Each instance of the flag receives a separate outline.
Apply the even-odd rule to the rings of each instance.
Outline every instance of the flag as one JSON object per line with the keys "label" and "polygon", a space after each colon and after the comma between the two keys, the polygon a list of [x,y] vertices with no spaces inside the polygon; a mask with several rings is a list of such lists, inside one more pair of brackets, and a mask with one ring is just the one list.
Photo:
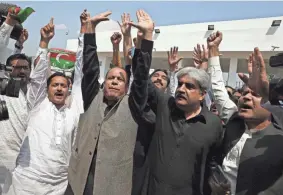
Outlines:
{"label": "flag", "polygon": [[55,69],[59,69],[63,71],[67,71],[74,70],[74,65],[76,61],[76,53],[74,52],[63,49],[56,48],[53,48],[49,49],[50,56],[51,68],[54,67]]}
{"label": "flag", "polygon": [[35,12],[33,8],[29,7],[28,7],[24,9],[21,9],[19,13],[18,12],[17,16],[19,20],[21,24],[22,23],[34,12]]}

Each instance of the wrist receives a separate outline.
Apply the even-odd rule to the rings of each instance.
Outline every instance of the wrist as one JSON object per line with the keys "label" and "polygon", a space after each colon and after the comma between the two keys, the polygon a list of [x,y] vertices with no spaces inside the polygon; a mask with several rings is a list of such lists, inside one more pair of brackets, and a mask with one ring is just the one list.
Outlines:
{"label": "wrist", "polygon": [[39,48],[48,48],[49,42],[49,40],[42,38],[41,38],[39,46],[41,47]]}
{"label": "wrist", "polygon": [[131,33],[124,33],[123,36],[124,37],[128,38],[131,37]]}
{"label": "wrist", "polygon": [[14,27],[16,23],[14,20],[10,19],[6,19],[5,22],[7,25]]}
{"label": "wrist", "polygon": [[113,45],[113,51],[119,51],[119,45]]}
{"label": "wrist", "polygon": [[23,48],[23,44],[22,44],[17,41],[14,46],[16,46],[14,47],[20,50],[24,49]]}
{"label": "wrist", "polygon": [[217,47],[210,47],[208,52],[209,56],[209,58],[217,56],[219,56],[219,48]]}
{"label": "wrist", "polygon": [[80,33],[82,34],[86,33],[87,27],[84,23],[83,25],[81,25]]}
{"label": "wrist", "polygon": [[153,33],[151,32],[145,32],[144,39],[151,41],[152,41],[152,39]]}

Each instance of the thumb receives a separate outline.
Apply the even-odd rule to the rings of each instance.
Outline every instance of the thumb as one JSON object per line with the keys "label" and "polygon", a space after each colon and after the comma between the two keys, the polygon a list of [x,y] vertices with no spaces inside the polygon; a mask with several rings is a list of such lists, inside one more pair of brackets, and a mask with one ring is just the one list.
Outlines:
{"label": "thumb", "polygon": [[238,73],[238,77],[246,84],[248,84],[248,80],[249,80],[248,76],[246,76],[246,75],[242,73]]}
{"label": "thumb", "polygon": [[98,21],[108,21],[109,19],[110,18],[104,17],[103,17]]}
{"label": "thumb", "polygon": [[178,64],[183,58],[184,57],[180,57],[177,61]]}
{"label": "thumb", "polygon": [[121,25],[119,21],[117,21],[118,24],[121,28]]}
{"label": "thumb", "polygon": [[128,22],[129,25],[134,27],[140,30],[141,30],[141,29],[140,25],[136,24],[133,22]]}

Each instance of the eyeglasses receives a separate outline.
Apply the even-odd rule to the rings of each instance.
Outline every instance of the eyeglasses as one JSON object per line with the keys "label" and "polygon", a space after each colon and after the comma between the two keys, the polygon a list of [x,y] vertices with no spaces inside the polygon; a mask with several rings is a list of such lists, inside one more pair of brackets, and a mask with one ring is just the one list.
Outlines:
{"label": "eyeglasses", "polygon": [[13,69],[22,70],[20,69],[28,70],[30,68],[27,66],[22,66],[18,65],[16,66],[12,66]]}

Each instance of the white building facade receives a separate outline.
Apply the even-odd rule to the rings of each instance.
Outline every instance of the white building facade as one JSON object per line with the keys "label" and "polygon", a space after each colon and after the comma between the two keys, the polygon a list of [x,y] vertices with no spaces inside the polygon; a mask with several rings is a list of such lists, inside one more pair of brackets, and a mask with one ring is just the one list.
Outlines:
{"label": "white building facade", "polygon": [[[236,73],[242,72],[247,73],[247,66],[246,59],[256,46],[261,50],[266,62],[267,70],[269,74],[279,74],[283,75],[283,69],[275,69],[269,67],[269,57],[279,52],[283,52],[283,30],[281,26],[272,26],[272,22],[276,20],[283,20],[283,16],[276,17],[241,20],[203,23],[187,24],[155,27],[161,32],[154,34],[154,46],[152,68],[168,68],[167,57],[167,53],[170,49],[170,47],[177,46],[179,47],[179,55],[185,58],[181,62],[180,66],[193,66],[192,55],[194,47],[198,44],[206,44],[207,37],[213,32],[220,30],[223,34],[223,40],[221,44],[221,63],[223,74],[226,84],[236,88],[242,85],[242,84]],[[112,59],[112,45],[110,39],[111,35],[115,32],[119,32],[120,29],[117,23],[113,21],[109,21],[104,23],[97,31],[97,39],[98,53],[101,64],[101,79],[103,79],[108,69]],[[66,50],[76,51],[77,47],[77,39],[71,39],[67,41]],[[214,25],[214,30],[208,30],[208,25]],[[136,36],[136,29],[132,29],[132,37]],[[123,56],[121,42],[121,56]]]}

